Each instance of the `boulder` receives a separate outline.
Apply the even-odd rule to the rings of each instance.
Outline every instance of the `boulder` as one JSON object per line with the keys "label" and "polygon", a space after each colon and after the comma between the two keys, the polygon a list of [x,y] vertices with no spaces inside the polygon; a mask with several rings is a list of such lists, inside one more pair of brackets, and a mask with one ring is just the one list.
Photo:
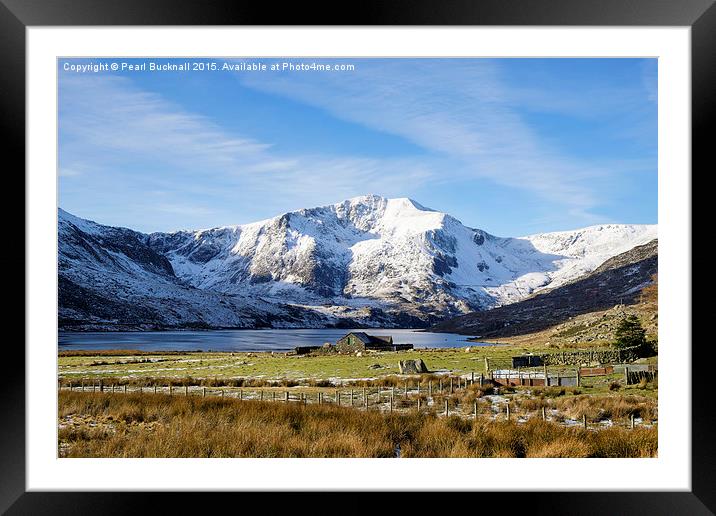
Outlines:
{"label": "boulder", "polygon": [[414,359],[409,360],[403,360],[399,361],[399,368],[400,374],[416,374],[425,373],[429,372],[427,367],[422,359]]}

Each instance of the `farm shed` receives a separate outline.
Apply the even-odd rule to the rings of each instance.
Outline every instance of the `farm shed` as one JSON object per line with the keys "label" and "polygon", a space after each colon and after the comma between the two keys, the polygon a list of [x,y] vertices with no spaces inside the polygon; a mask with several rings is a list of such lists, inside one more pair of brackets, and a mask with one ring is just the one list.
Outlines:
{"label": "farm shed", "polygon": [[364,332],[350,332],[336,342],[336,348],[338,352],[345,353],[352,353],[360,351],[372,350],[383,351],[394,351],[413,348],[413,344],[393,344],[392,336],[377,336],[369,335]]}
{"label": "farm shed", "polygon": [[302,355],[310,353],[317,350],[321,348],[321,346],[299,346],[294,348],[297,355]]}
{"label": "farm shed", "polygon": [[537,355],[523,355],[519,356],[512,356],[512,368],[523,367],[534,367],[543,365],[541,358]]}

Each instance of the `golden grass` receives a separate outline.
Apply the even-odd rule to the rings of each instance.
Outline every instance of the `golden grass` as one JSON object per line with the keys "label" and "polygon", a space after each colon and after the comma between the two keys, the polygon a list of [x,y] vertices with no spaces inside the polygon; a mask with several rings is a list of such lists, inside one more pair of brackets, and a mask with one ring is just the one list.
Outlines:
{"label": "golden grass", "polygon": [[159,394],[119,394],[68,392],[59,392],[60,444],[62,456],[73,457],[393,457],[395,444],[400,443],[403,457],[531,457],[544,456],[615,457],[654,457],[657,450],[657,428],[612,428],[596,431],[565,427],[535,418],[524,424],[503,421],[497,422],[480,419],[476,422],[456,417],[440,418],[427,414],[382,413],[329,405],[309,405],[276,403],[207,397],[171,397]]}
{"label": "golden grass", "polygon": [[513,403],[516,414],[525,414],[539,412],[543,408],[558,410],[560,418],[580,419],[586,415],[589,422],[608,420],[616,421],[626,420],[632,416],[649,421],[656,420],[658,416],[658,403],[656,399],[643,396],[629,395],[596,396],[580,395],[552,398],[542,395],[538,397],[522,398],[515,398]]}
{"label": "golden grass", "polygon": [[[423,391],[427,391],[431,381],[433,392],[437,393],[441,381],[444,394],[449,390],[450,377],[441,377],[428,374],[409,378],[392,375],[370,380],[358,380],[343,382],[337,382],[325,379],[307,379],[300,381],[286,378],[278,379],[270,379],[251,377],[238,377],[234,378],[216,377],[206,377],[202,378],[189,376],[179,377],[162,376],[126,377],[107,377],[102,379],[105,386],[112,385],[142,387],[192,386],[215,387],[292,387],[300,385],[311,387],[395,387],[402,390],[407,382],[410,391],[416,390],[418,383]],[[64,387],[72,385],[76,387],[84,381],[86,385],[98,384],[99,378],[78,378],[60,377],[59,384]],[[145,363],[139,360],[117,362],[117,364]],[[453,377],[454,392],[459,390],[457,377]],[[92,363],[87,366],[99,365]]]}
{"label": "golden grass", "polygon": [[602,420],[607,419],[616,420],[628,418],[632,415],[648,420],[653,420],[657,418],[657,399],[631,395],[623,396],[604,396],[596,397],[583,395],[558,399],[554,401],[554,406],[568,417],[576,419],[586,415],[589,420]]}

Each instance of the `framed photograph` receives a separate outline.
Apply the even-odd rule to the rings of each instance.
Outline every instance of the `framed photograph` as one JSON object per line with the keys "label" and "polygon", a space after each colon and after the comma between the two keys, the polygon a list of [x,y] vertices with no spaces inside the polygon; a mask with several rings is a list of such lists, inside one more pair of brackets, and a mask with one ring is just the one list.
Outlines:
{"label": "framed photograph", "polygon": [[[11,350],[12,396],[4,396],[3,470],[0,507],[12,514],[120,509],[111,491],[450,491],[513,492],[554,513],[600,513],[604,504],[641,512],[710,514],[715,506],[712,449],[708,389],[694,366],[708,359],[691,337],[691,186],[693,166],[706,167],[707,129],[712,124],[716,7],[696,0],[677,4],[566,2],[507,3],[375,4],[348,20],[316,7],[284,10],[224,5],[67,2],[3,2],[0,34],[7,150],[25,171],[25,354]],[[140,505],[139,493],[123,493],[121,508]]]}

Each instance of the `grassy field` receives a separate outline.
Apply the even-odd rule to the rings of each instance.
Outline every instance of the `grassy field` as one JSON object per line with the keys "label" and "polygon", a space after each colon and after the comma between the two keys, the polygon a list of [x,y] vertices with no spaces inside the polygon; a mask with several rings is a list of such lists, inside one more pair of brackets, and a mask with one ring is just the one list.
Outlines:
{"label": "grassy field", "polygon": [[[330,405],[307,405],[238,400],[218,397],[168,396],[161,394],[108,394],[61,391],[59,395],[59,456],[64,457],[395,457],[395,446],[399,445],[403,457],[656,457],[658,440],[656,427],[639,427],[632,429],[613,427],[597,431],[565,426],[533,418],[524,423],[497,421],[481,417],[474,421],[456,417],[440,417],[427,413],[386,413],[378,411],[364,411]],[[585,399],[574,398],[570,409],[578,412],[592,405],[589,397]],[[610,409],[619,410],[616,400]]]}
{"label": "grassy field", "polygon": [[[60,380],[64,383],[97,382],[100,378],[106,383],[149,385],[177,385],[290,386],[300,384],[314,387],[340,385],[401,385],[404,378],[399,376],[398,360],[422,358],[432,374],[408,378],[412,384],[419,380],[423,385],[442,376],[464,376],[486,374],[484,358],[488,357],[491,369],[508,366],[510,357],[527,352],[540,353],[554,351],[547,348],[498,345],[476,347],[372,353],[362,356],[336,354],[299,356],[283,353],[217,353],[205,352],[149,354],[129,351],[77,352],[62,353],[58,358]],[[602,395],[613,394],[613,384],[622,380],[620,373],[606,376],[582,378],[582,391],[587,394]],[[646,386],[621,386],[620,391],[655,398],[658,392],[657,385],[651,383]],[[575,367],[549,368],[551,372],[558,369],[573,375]],[[655,357],[648,362],[656,363]]]}
{"label": "grassy field", "polygon": [[[60,381],[58,425],[60,457],[390,457],[396,444],[400,444],[403,457],[648,457],[656,455],[658,381],[625,386],[621,374],[583,378],[579,387],[500,387],[498,393],[489,383],[465,385],[464,378],[485,373],[485,357],[489,359],[490,369],[509,367],[510,357],[525,353],[555,352],[547,347],[504,345],[493,346],[369,353],[362,356],[333,354],[298,356],[286,353],[146,352],[123,350],[62,352],[58,357]],[[431,371],[428,375],[399,376],[398,360],[421,358]],[[69,386],[96,388],[100,380],[112,393],[67,391]],[[456,385],[453,393],[448,390],[450,376]],[[573,375],[574,366],[560,369]],[[410,394],[405,395],[405,381],[410,385]],[[446,401],[451,417],[444,417]],[[289,391],[290,403],[281,402]],[[177,386],[172,397],[169,384]],[[366,393],[369,409],[363,407]],[[340,392],[341,406],[335,395]]]}
{"label": "grassy field", "polygon": [[512,356],[529,352],[536,354],[555,351],[547,348],[497,345],[477,347],[371,353],[363,356],[334,354],[305,356],[289,355],[285,353],[225,353],[193,352],[182,355],[172,354],[135,355],[128,351],[123,355],[59,356],[59,375],[66,378],[157,377],[233,378],[244,377],[271,379],[349,379],[378,378],[398,374],[398,360],[421,358],[432,372],[455,374],[485,373],[485,357],[489,357],[491,369],[506,366]]}

